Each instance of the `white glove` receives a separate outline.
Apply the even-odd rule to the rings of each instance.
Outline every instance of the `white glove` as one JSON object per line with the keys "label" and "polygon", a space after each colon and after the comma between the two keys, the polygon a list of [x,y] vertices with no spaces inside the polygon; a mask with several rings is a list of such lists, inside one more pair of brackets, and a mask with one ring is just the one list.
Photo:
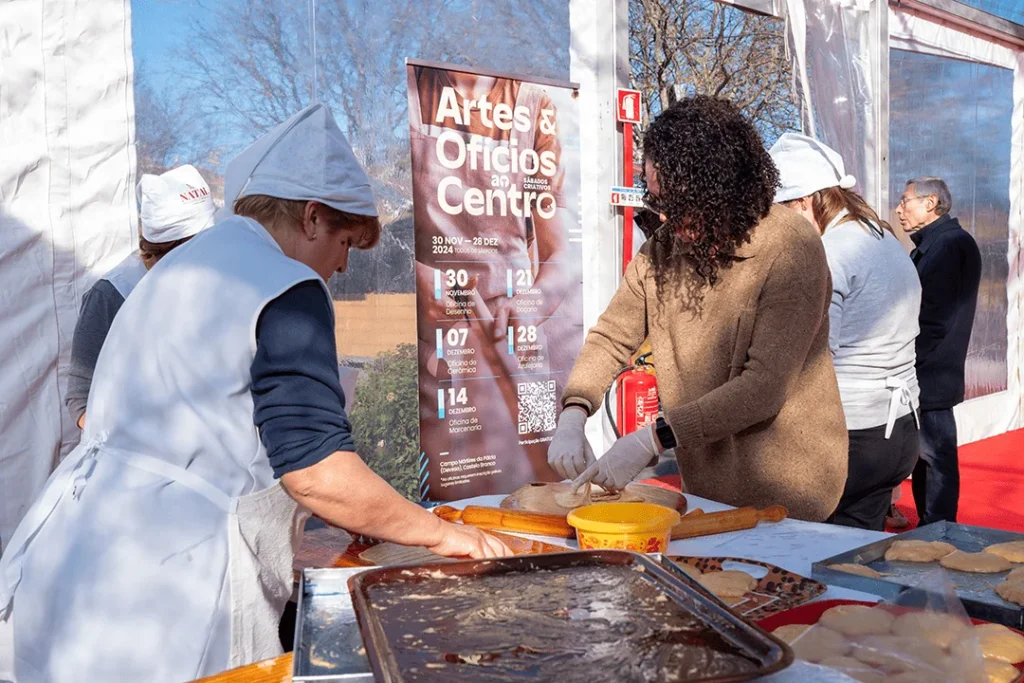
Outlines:
{"label": "white glove", "polygon": [[617,440],[607,452],[574,481],[574,486],[581,486],[588,481],[610,491],[619,491],[632,481],[662,449],[655,435],[655,425],[651,424],[635,432],[626,435]]}
{"label": "white glove", "polygon": [[563,478],[574,479],[596,461],[593,451],[585,435],[584,428],[588,416],[583,409],[576,407],[568,407],[562,411],[554,436],[548,448],[548,464]]}

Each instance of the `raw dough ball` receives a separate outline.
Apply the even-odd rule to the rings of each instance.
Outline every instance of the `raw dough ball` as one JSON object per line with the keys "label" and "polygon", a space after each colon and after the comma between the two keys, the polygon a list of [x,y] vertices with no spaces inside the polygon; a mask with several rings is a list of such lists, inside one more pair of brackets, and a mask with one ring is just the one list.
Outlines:
{"label": "raw dough ball", "polygon": [[1012,581],[1008,580],[996,586],[995,589],[996,594],[1004,600],[1020,605],[1024,606],[1024,581],[1020,580]]}
{"label": "raw dough ball", "polygon": [[969,657],[972,648],[980,645],[981,653],[986,659],[991,659],[1014,664],[1024,661],[1024,637],[1004,626],[997,624],[981,624],[970,629],[967,637],[954,644],[952,650],[955,655],[959,653]]}
{"label": "raw dough ball", "polygon": [[892,627],[892,633],[898,636],[913,637],[923,639],[941,648],[946,649],[972,626],[967,622],[949,614],[934,612],[909,612],[897,617]]}
{"label": "raw dough ball", "polygon": [[860,636],[888,634],[896,617],[884,610],[863,605],[838,605],[824,612],[819,623],[822,625],[849,636]]}
{"label": "raw dough ball", "polygon": [[864,565],[849,563],[841,563],[828,566],[830,569],[872,578],[880,578],[883,576],[880,573],[873,569]]}
{"label": "raw dough ball", "polygon": [[1021,672],[1011,664],[994,660],[986,660],[984,666],[989,683],[1011,683],[1017,679]]}
{"label": "raw dough ball", "polygon": [[960,551],[956,551],[940,559],[940,565],[946,568],[958,571],[977,573],[997,573],[1011,569],[1011,562],[1000,556],[984,552],[976,553],[968,553]]}
{"label": "raw dough ball", "polygon": [[885,559],[889,561],[933,562],[955,551],[955,547],[947,543],[935,541],[903,540],[905,541],[896,541],[886,550]]}
{"label": "raw dough ball", "polygon": [[852,643],[839,633],[824,626],[817,625],[810,628],[789,643],[796,657],[805,661],[816,663],[826,659],[847,655],[852,650]]}
{"label": "raw dough ball", "polygon": [[996,544],[986,547],[982,552],[993,554],[1002,557],[1007,560],[1014,563],[1024,563],[1024,541],[1009,542]]}
{"label": "raw dough ball", "polygon": [[757,580],[745,572],[729,570],[725,571],[704,573],[700,580],[703,586],[719,598],[731,598],[742,597],[752,590],[757,586]]}
{"label": "raw dough ball", "polygon": [[853,658],[842,656],[825,659],[819,662],[820,666],[825,666],[838,671],[862,683],[883,683],[885,679],[884,674],[861,662]]}
{"label": "raw dough ball", "polygon": [[898,672],[936,667],[944,657],[943,649],[926,640],[916,637],[885,635],[872,635],[860,639],[854,644],[853,657],[867,664]]}

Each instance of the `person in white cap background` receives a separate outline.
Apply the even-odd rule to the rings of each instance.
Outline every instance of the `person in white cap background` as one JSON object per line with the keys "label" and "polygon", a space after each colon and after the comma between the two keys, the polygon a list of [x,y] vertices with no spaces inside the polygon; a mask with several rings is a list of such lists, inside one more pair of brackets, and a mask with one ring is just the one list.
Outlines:
{"label": "person in white cap background", "polygon": [[918,385],[915,370],[915,343],[922,290],[912,260],[887,225],[853,189],[856,180],[846,173],[842,157],[823,143],[803,135],[786,133],[769,150],[780,174],[781,185],[774,200],[802,214],[821,234],[833,282],[829,315],[829,341],[849,433],[849,460],[847,481],[839,506],[828,520],[841,525],[883,531],[893,490],[912,473],[918,457]]}
{"label": "person in white cap background", "polygon": [[74,332],[65,405],[80,429],[84,426],[88,398],[97,359],[113,320],[126,298],[150,268],[165,255],[214,223],[215,208],[208,185],[192,165],[183,165],[160,175],[144,174],[137,186],[137,194],[140,204],[140,229],[139,248],[93,285],[83,298],[79,317]]}
{"label": "person in white cap background", "polygon": [[504,544],[472,527],[450,524],[402,497],[362,462],[356,453],[338,375],[332,304],[325,280],[346,268],[350,247],[371,248],[379,239],[380,229],[369,181],[328,109],[313,104],[254,142],[227,166],[225,218],[167,256],[138,285],[114,321],[98,361],[82,443],[58,468],[0,559],[0,626],[13,630],[13,676],[20,683],[85,681],[179,683],[282,653],[277,627],[293,588],[292,562],[306,517],[311,513],[336,526],[402,544],[425,546],[442,555],[482,558],[510,554]]}

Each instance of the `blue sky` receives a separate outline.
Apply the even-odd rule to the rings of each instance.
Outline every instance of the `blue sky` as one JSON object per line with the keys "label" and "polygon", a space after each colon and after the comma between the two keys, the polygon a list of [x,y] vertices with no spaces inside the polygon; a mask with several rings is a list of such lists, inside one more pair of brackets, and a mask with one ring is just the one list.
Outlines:
{"label": "blue sky", "polygon": [[140,62],[144,62],[155,88],[160,89],[167,84],[166,74],[173,70],[174,49],[183,42],[188,34],[189,23],[200,9],[197,0],[131,0],[133,53],[137,69]]}

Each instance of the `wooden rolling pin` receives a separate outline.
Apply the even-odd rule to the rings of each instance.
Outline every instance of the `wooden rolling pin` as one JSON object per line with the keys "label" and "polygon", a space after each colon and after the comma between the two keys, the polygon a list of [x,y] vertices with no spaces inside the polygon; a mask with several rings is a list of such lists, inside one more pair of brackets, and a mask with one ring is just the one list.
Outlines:
{"label": "wooden rolling pin", "polygon": [[786,518],[788,512],[784,506],[773,506],[762,510],[747,507],[724,511],[688,516],[684,517],[672,530],[671,539],[674,540],[697,537],[753,528],[761,521],[776,522]]}
{"label": "wooden rolling pin", "polygon": [[[499,529],[537,535],[571,538],[575,536],[575,529],[567,523],[564,516],[550,514],[475,506],[468,506],[461,511],[449,506],[441,506],[432,510],[441,518],[451,522],[459,521],[484,529]],[[753,528],[761,521],[778,522],[787,516],[787,510],[780,505],[761,510],[750,507],[706,514],[699,508],[684,516],[673,529],[671,536],[673,540],[697,537]]]}

